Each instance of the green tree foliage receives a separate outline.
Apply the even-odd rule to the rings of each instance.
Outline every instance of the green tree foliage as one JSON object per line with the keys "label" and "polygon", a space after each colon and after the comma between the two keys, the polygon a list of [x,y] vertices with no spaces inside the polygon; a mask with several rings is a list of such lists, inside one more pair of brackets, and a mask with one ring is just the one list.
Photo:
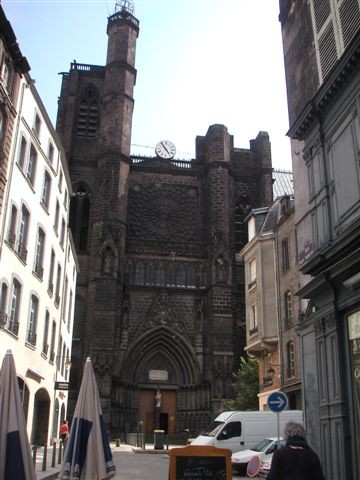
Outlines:
{"label": "green tree foliage", "polygon": [[226,401],[226,408],[232,410],[253,411],[259,409],[258,392],[259,394],[259,384],[258,361],[253,355],[248,354],[246,357],[242,356],[240,359],[240,369],[235,373],[233,373],[234,382],[232,384],[234,391],[234,400],[230,400]]}

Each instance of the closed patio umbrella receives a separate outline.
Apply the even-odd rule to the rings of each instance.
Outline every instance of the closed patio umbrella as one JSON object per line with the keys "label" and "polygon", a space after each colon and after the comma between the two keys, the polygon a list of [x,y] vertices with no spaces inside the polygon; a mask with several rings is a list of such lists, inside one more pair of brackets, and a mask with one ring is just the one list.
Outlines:
{"label": "closed patio umbrella", "polygon": [[92,365],[90,358],[87,358],[85,365],[82,381],[71,427],[69,436],[59,477],[60,479],[75,480],[105,480],[114,476],[116,472],[116,468],[113,461],[102,413],[96,381]]}
{"label": "closed patio umbrella", "polygon": [[21,401],[14,359],[11,350],[7,350],[3,360],[0,375],[0,480],[36,480],[36,476],[31,454],[30,446],[27,434],[23,408]]}

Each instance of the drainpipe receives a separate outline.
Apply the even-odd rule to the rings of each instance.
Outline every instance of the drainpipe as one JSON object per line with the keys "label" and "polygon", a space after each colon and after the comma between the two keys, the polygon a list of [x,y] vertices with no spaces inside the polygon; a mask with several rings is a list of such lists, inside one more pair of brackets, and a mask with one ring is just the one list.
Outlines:
{"label": "drainpipe", "polygon": [[277,319],[277,323],[279,343],[279,352],[280,374],[280,388],[282,388],[284,384],[284,368],[283,357],[282,338],[281,315],[280,304],[281,300],[280,297],[279,280],[280,276],[279,269],[279,256],[277,236],[277,227],[275,227],[274,238],[274,252],[275,274],[275,290],[276,288],[275,296]]}

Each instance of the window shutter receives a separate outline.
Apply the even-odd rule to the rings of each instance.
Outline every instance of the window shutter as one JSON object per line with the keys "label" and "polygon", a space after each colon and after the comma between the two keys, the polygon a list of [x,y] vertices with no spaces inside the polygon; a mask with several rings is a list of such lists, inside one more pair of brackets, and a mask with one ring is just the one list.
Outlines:
{"label": "window shutter", "polygon": [[329,0],[314,0],[313,4],[315,20],[316,32],[319,33],[321,29],[324,25],[331,12],[331,9]]}
{"label": "window shutter", "polygon": [[333,23],[331,20],[322,34],[319,38],[318,45],[319,43],[319,48],[321,71],[323,79],[326,77],[336,62],[338,57],[337,52],[336,44],[335,35],[333,27]]}
{"label": "window shutter", "polygon": [[343,0],[342,4],[339,7],[339,11],[340,23],[342,32],[344,49],[345,49],[360,27],[360,17],[359,0]]}

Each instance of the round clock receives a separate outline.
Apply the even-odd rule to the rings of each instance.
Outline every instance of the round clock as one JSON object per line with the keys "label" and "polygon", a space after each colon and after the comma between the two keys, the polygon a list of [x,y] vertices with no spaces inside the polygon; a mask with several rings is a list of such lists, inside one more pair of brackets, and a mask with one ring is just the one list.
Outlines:
{"label": "round clock", "polygon": [[174,157],[176,150],[175,145],[171,142],[167,140],[162,140],[157,144],[155,148],[155,152],[158,157],[166,159],[170,159]]}

